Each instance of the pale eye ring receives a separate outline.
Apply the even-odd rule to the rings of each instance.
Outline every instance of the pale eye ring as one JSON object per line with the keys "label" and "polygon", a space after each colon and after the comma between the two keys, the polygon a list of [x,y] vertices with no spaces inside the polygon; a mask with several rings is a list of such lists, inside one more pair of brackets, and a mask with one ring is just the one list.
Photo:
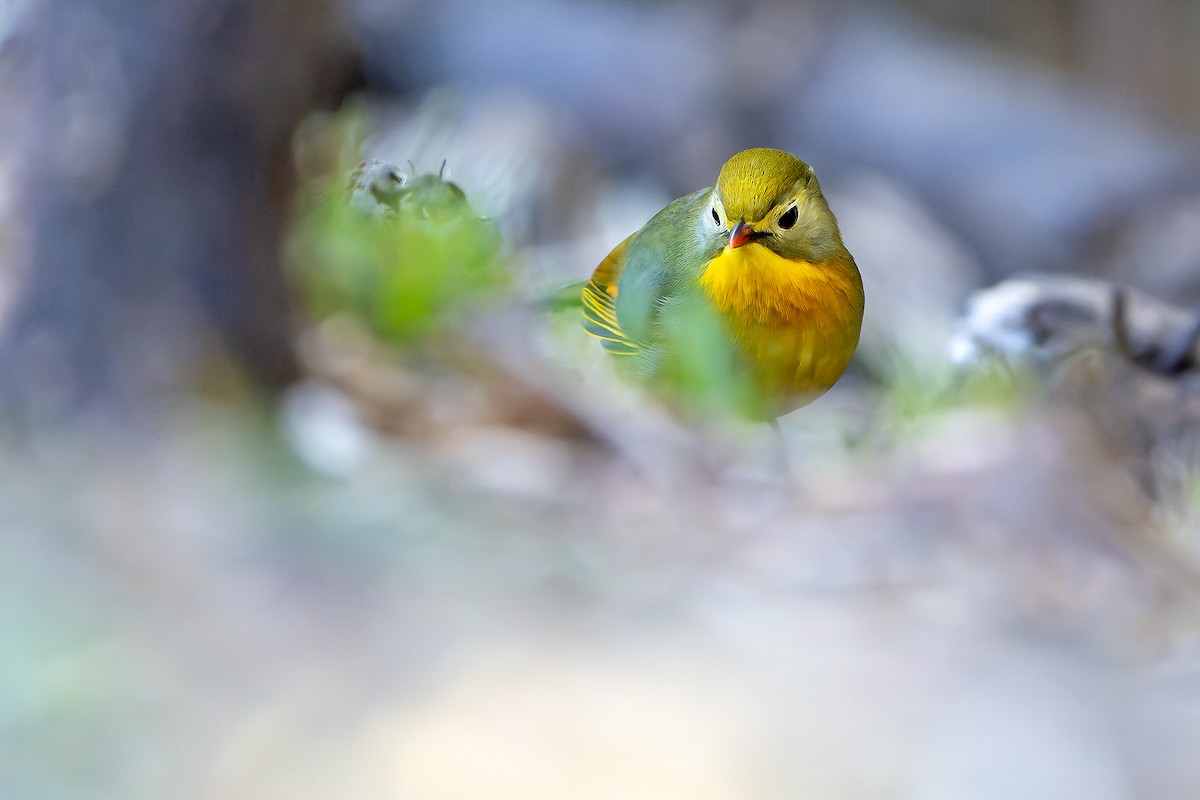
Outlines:
{"label": "pale eye ring", "polygon": [[778,227],[784,230],[790,229],[798,222],[798,206],[792,205],[778,218]]}
{"label": "pale eye ring", "polygon": [[713,218],[715,223],[719,226],[721,224],[721,220],[718,212],[715,206],[711,207],[711,214]]}

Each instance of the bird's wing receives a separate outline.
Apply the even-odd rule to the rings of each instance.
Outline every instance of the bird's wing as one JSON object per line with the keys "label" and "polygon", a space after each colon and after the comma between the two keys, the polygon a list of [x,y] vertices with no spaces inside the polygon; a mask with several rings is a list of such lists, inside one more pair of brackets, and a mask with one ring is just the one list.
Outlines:
{"label": "bird's wing", "polygon": [[644,349],[621,329],[616,314],[616,301],[621,273],[625,268],[629,244],[637,234],[635,233],[618,245],[598,266],[582,291],[584,327],[588,333],[600,339],[606,350],[617,355],[636,355]]}

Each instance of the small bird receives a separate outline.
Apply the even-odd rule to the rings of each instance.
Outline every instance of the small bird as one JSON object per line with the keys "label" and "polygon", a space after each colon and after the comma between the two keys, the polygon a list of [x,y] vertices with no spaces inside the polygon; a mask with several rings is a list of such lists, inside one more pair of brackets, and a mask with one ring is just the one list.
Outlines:
{"label": "small bird", "polygon": [[622,358],[638,376],[660,386],[668,395],[686,402],[730,406],[745,416],[770,421],[817,398],[839,380],[856,349],[865,309],[862,279],[810,166],[798,158],[781,150],[757,148],[735,154],[723,165],[715,185],[676,199],[620,244],[602,261],[582,290],[584,326],[609,352]]}

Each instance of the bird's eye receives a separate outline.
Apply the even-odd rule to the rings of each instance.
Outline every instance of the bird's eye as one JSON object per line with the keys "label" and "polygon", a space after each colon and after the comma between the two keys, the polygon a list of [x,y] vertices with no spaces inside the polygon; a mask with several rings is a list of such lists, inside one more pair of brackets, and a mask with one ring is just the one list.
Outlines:
{"label": "bird's eye", "polygon": [[714,205],[711,210],[711,214],[716,224],[720,226],[721,222],[720,217],[717,210]]}
{"label": "bird's eye", "polygon": [[798,210],[797,206],[793,205],[779,217],[778,223],[778,227],[785,230],[790,229],[795,225],[798,220]]}

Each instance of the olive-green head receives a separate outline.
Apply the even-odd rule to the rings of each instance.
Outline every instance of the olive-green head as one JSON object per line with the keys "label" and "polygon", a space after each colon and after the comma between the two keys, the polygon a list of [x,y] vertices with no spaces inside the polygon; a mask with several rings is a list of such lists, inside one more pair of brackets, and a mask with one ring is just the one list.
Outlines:
{"label": "olive-green head", "polygon": [[800,159],[784,151],[766,148],[753,148],[735,154],[722,167],[713,194],[709,216],[718,229],[728,234],[730,248],[756,241],[788,258],[821,261],[843,248],[838,228],[811,167]]}

